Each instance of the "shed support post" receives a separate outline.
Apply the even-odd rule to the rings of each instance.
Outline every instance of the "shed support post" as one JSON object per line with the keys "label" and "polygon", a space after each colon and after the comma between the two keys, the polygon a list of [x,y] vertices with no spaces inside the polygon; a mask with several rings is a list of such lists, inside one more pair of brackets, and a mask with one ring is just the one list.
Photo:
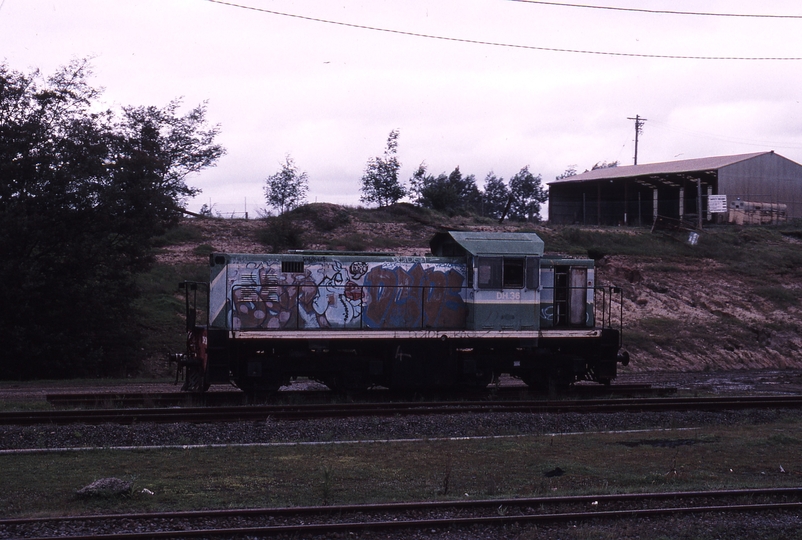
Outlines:
{"label": "shed support post", "polygon": [[624,213],[623,218],[624,222],[623,225],[628,227],[628,209],[629,211],[628,203],[629,205],[628,198],[628,187],[629,183],[624,179]]}
{"label": "shed support post", "polygon": [[702,209],[703,205],[702,204],[702,200],[701,179],[697,177],[697,207],[698,225],[698,229],[702,230],[703,226]]}
{"label": "shed support post", "polygon": [[658,189],[656,188],[652,188],[653,192],[653,223],[656,222],[658,214]]}
{"label": "shed support post", "polygon": [[597,226],[601,225],[601,182],[597,183]]}
{"label": "shed support post", "polygon": [[638,226],[642,228],[642,212],[641,197],[641,193],[639,189],[638,194]]}

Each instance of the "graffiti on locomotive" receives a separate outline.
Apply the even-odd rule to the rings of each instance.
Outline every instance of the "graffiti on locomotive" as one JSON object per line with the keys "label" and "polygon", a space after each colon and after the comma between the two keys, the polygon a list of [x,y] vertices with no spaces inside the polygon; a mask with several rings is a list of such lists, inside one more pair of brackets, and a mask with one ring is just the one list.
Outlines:
{"label": "graffiti on locomotive", "polygon": [[281,260],[261,261],[240,267],[231,290],[233,329],[381,329],[456,328],[465,323],[466,268],[464,264],[429,262],[422,258],[393,260],[384,262],[352,261],[321,257],[304,261],[303,270],[296,272],[282,272]]}

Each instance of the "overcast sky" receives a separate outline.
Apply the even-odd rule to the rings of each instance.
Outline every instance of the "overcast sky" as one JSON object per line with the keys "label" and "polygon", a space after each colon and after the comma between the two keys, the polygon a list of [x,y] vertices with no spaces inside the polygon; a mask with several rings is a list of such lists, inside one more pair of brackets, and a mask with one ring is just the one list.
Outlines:
{"label": "overcast sky", "polygon": [[[798,0],[728,1],[702,0],[585,0],[584,5],[711,13],[719,15],[638,12],[504,0],[234,0],[232,4],[202,0],[0,0],[0,59],[17,71],[38,68],[46,75],[75,58],[93,57],[94,85],[103,87],[105,105],[166,105],[172,98],[183,97],[186,109],[208,100],[208,120],[221,126],[220,142],[228,151],[217,166],[187,180],[204,191],[187,205],[193,211],[210,202],[219,213],[255,212],[266,207],[262,187],[289,154],[310,179],[309,201],[359,205],[360,178],[369,157],[382,155],[390,130],[399,129],[399,157],[405,182],[424,160],[431,173],[451,172],[457,165],[464,174],[474,174],[481,188],[488,171],[508,179],[526,164],[547,183],[571,165],[581,172],[604,160],[633,164],[636,114],[646,119],[639,141],[639,164],[770,150],[802,163],[802,4]],[[705,59],[699,57],[779,58],[783,60]],[[727,17],[720,14],[781,15],[785,17]]]}

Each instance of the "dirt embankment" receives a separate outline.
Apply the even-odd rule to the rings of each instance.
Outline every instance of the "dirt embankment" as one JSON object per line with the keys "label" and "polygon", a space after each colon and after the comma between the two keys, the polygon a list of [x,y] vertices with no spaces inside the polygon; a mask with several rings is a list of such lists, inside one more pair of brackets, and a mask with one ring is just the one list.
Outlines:
{"label": "dirt embankment", "polygon": [[799,329],[802,315],[798,306],[780,307],[751,292],[753,287],[742,278],[727,271],[722,265],[711,260],[702,260],[695,264],[633,257],[613,256],[600,260],[599,273],[601,281],[621,286],[624,291],[624,341],[635,360],[631,365],[630,370],[658,370],[677,371],[782,368],[802,368],[802,336]]}
{"label": "dirt embankment", "polygon": [[[751,292],[753,287],[712,259],[692,262],[623,256],[607,256],[597,262],[597,283],[623,287],[624,342],[633,359],[628,368],[622,368],[622,372],[659,371],[692,371],[776,368],[802,368],[802,313],[797,304],[781,307]],[[316,214],[293,222],[303,233],[304,248],[313,249],[350,249],[391,252],[403,255],[422,254],[428,252],[428,239],[439,229],[515,230],[514,226],[468,223],[466,219],[457,217],[435,224],[407,217],[399,222],[368,222],[350,217],[348,221],[338,222],[336,205],[314,205]],[[203,240],[196,239],[164,248],[158,260],[170,264],[202,263],[206,260],[199,246],[211,246],[215,251],[241,253],[265,253],[271,250],[257,239],[267,226],[264,220],[187,219],[188,226],[200,229]]]}

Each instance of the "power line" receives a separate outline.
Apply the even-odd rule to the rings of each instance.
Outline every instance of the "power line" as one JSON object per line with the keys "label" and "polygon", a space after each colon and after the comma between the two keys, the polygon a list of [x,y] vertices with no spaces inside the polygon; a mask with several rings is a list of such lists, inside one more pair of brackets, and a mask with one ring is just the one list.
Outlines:
{"label": "power line", "polygon": [[657,10],[638,8],[628,8],[612,6],[605,6],[581,4],[535,0],[507,0],[515,2],[537,4],[554,6],[617,11],[657,14],[704,16],[727,17],[752,18],[800,19],[802,19],[802,15],[764,14],[749,14],[727,13],[701,12],[662,10]]}
{"label": "power line", "polygon": [[471,44],[548,52],[554,52],[606,56],[663,59],[698,60],[741,61],[801,61],[802,57],[745,57],[711,56],[667,55],[584,50],[524,45],[449,37],[376,27],[293,14],[238,4],[220,0],[205,0],[211,3],[268,14],[352,28],[382,32],[405,36]]}

